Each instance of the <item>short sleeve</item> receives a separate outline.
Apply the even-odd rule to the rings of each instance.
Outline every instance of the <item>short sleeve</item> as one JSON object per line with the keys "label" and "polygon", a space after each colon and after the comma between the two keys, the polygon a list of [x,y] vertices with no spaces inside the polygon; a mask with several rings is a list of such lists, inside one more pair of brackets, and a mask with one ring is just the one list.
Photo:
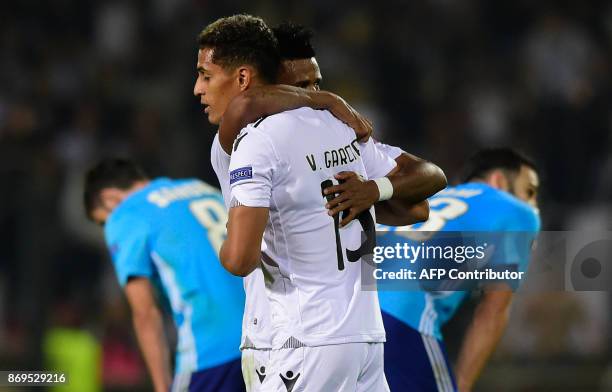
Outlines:
{"label": "short sleeve", "polygon": [[277,159],[272,143],[267,135],[253,127],[249,126],[243,130],[236,140],[231,158],[229,173],[229,183],[231,194],[231,203],[236,203],[249,207],[269,207],[271,198],[273,175],[275,171]]}
{"label": "short sleeve", "polygon": [[541,227],[541,224],[538,212],[533,208],[527,204],[521,203],[513,214],[509,214],[512,220],[509,224],[508,231],[508,242],[512,242],[504,248],[509,252],[508,257],[513,257],[518,264],[519,271],[526,272],[535,241]]}
{"label": "short sleeve", "polygon": [[359,144],[362,159],[368,179],[380,178],[385,176],[396,167],[397,163],[393,159],[378,148],[371,137],[368,142]]}
{"label": "short sleeve", "polygon": [[404,150],[398,147],[389,145],[381,142],[377,140],[374,140],[374,143],[377,148],[383,153],[387,155],[391,158],[395,160],[396,159],[405,152]]}
{"label": "short sleeve", "polygon": [[120,285],[124,287],[127,283],[130,277],[144,277],[151,278],[154,273],[154,269],[150,255],[148,243],[148,235],[149,231],[148,224],[144,220],[129,216],[124,215],[115,217],[111,216],[105,228],[105,236],[106,240]]}
{"label": "short sleeve", "polygon": [[[517,272],[527,272],[528,267],[535,241],[540,228],[540,221],[537,212],[531,207],[526,204],[517,201],[509,208],[500,207],[500,211],[499,215],[506,218],[502,226],[501,231],[491,232],[488,237],[488,242],[494,246],[496,250],[492,252],[490,264],[496,266],[501,270],[507,270]],[[511,286],[516,289],[519,282],[512,282]]]}

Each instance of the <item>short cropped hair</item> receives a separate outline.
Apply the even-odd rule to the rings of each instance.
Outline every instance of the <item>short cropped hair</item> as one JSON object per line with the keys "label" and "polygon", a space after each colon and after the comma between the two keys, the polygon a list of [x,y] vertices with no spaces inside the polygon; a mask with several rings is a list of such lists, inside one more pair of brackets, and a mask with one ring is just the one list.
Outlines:
{"label": "short cropped hair", "polygon": [[279,52],[282,60],[286,60],[309,59],[316,56],[316,54],[311,42],[313,35],[312,31],[306,28],[305,26],[288,22],[283,22],[272,29],[275,36],[278,41]]}
{"label": "short cropped hair", "polygon": [[101,197],[102,190],[109,188],[116,188],[126,190],[132,187],[136,182],[147,180],[148,178],[144,171],[135,163],[129,160],[113,158],[103,160],[87,172],[85,180],[84,193],[84,205],[86,214],[89,219],[92,219],[92,212],[101,205]]}
{"label": "short cropped hair", "polygon": [[264,81],[271,83],[275,82],[280,62],[280,57],[278,51],[278,42],[271,30],[261,18],[243,14],[218,19],[207,26],[198,36],[197,40],[200,48],[209,48],[213,50],[212,61],[224,68],[233,69],[241,65],[250,65],[256,69]]}
{"label": "short cropped hair", "polygon": [[498,169],[504,170],[510,173],[517,174],[523,165],[528,167],[537,172],[537,167],[532,160],[515,150],[510,148],[492,148],[480,150],[469,159],[464,170],[463,182],[468,182],[477,179],[483,179],[492,171]]}

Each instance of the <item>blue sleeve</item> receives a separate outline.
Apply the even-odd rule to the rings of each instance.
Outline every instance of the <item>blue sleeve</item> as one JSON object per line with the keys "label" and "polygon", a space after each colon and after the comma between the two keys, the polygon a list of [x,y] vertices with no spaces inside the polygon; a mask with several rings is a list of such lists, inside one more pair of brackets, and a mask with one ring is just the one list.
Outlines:
{"label": "blue sleeve", "polygon": [[519,204],[517,203],[511,211],[507,214],[508,220],[505,226],[501,244],[502,253],[505,263],[510,264],[517,264],[518,271],[526,272],[535,240],[540,228],[540,220],[539,215],[536,210],[524,203]]}
{"label": "blue sleeve", "polygon": [[148,240],[149,226],[146,221],[137,217],[124,214],[124,215],[112,217],[107,223],[105,230],[105,234],[106,240],[120,285],[124,287],[130,277],[145,277],[150,278],[153,276],[154,270],[150,256]]}

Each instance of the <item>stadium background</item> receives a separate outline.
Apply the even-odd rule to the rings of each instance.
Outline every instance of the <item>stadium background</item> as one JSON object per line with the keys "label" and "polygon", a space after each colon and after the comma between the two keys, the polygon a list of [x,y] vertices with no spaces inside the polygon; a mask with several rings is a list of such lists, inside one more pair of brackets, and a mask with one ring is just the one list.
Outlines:
{"label": "stadium background", "polygon": [[[0,185],[0,369],[40,369],[63,365],[75,380],[71,390],[147,390],[147,376],[139,357],[126,308],[103,247],[99,229],[84,220],[81,198],[81,180],[84,170],[100,157],[117,154],[134,157],[154,175],[196,176],[217,184],[209,162],[209,147],[214,133],[192,93],[196,58],[195,35],[214,18],[244,11],[261,16],[271,25],[287,19],[311,26],[316,32],[315,45],[324,77],[323,88],[338,93],[375,122],[377,137],[438,163],[454,181],[464,160],[479,147],[510,144],[535,157],[543,173],[542,214],[544,230],[609,230],[612,222],[612,4],[604,1],[537,1],[433,0],[408,2],[288,1],[87,1],[65,0],[42,2],[27,0],[0,4]],[[483,391],[612,391],[611,293],[554,292],[519,296],[509,330],[477,387]],[[469,314],[469,306],[449,330],[451,349]],[[78,378],[99,379],[78,385]]]}

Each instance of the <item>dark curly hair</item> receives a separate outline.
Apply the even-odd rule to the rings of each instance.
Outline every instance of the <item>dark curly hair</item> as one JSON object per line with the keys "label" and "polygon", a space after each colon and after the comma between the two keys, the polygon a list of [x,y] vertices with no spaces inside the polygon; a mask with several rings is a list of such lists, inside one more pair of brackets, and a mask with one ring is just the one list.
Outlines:
{"label": "dark curly hair", "polygon": [[477,151],[468,161],[464,170],[462,181],[467,182],[484,177],[493,170],[498,169],[504,170],[508,173],[516,174],[521,170],[521,166],[526,166],[538,172],[536,164],[530,159],[516,150],[509,148],[490,148]]}
{"label": "dark curly hair", "polygon": [[285,60],[308,59],[316,56],[315,51],[311,43],[313,35],[312,31],[301,25],[290,22],[284,22],[271,29],[278,41],[279,52],[282,59]]}
{"label": "dark curly hair", "polygon": [[225,68],[233,69],[238,66],[246,64],[253,66],[267,83],[275,82],[280,62],[280,57],[278,51],[278,42],[271,30],[261,18],[243,14],[241,14],[219,19],[207,26],[198,36],[197,41],[200,48],[208,48],[213,49],[213,62]]}
{"label": "dark curly hair", "polygon": [[113,159],[105,159],[101,161],[87,172],[85,180],[83,199],[86,214],[89,219],[92,219],[92,213],[96,208],[100,206],[100,196],[103,190],[107,188],[116,188],[125,190],[129,188],[139,181],[147,180],[148,178],[144,171],[134,162],[126,159],[111,158]]}

